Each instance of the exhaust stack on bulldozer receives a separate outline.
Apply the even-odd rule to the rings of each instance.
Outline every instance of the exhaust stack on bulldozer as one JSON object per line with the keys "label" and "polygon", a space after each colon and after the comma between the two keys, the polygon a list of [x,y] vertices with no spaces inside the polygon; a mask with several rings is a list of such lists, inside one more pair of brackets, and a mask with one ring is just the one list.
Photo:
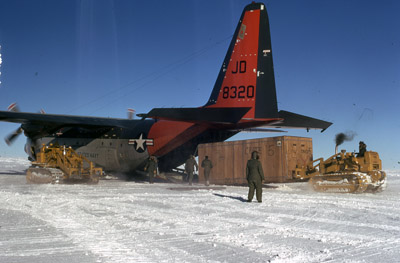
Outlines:
{"label": "exhaust stack on bulldozer", "polygon": [[386,173],[382,169],[382,163],[377,152],[369,151],[361,152],[356,155],[354,152],[347,152],[343,150],[339,153],[337,153],[326,160],[322,158],[317,159],[303,167],[297,167],[295,173],[296,173],[295,177],[298,179],[309,179],[309,182],[314,190],[322,192],[357,193],[367,192],[378,192],[383,190],[386,186]]}

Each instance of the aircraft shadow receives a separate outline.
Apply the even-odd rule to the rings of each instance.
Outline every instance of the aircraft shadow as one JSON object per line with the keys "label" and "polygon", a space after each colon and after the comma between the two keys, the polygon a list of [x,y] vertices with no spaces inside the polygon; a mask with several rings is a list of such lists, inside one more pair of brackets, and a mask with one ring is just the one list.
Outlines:
{"label": "aircraft shadow", "polygon": [[224,197],[236,200],[243,202],[247,202],[247,199],[243,198],[244,197],[232,196],[226,195],[214,193],[215,196],[221,197],[226,198]]}

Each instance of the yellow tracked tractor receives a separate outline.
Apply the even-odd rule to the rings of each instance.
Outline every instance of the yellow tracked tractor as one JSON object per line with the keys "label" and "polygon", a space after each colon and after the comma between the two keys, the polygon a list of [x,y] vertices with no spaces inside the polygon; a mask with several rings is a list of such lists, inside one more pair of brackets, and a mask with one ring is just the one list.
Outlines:
{"label": "yellow tracked tractor", "polygon": [[32,183],[98,183],[99,178],[102,174],[102,168],[97,168],[86,158],[78,154],[71,148],[63,146],[47,146],[43,145],[40,151],[36,156],[36,161],[32,162],[32,166],[27,171],[27,182]]}
{"label": "yellow tracked tractor", "polygon": [[322,158],[317,159],[310,163],[305,167],[297,167],[295,173],[295,178],[300,179],[305,179],[309,178],[309,182],[314,190],[322,192],[358,193],[361,193],[366,191],[373,192],[383,191],[386,186],[386,173],[380,169],[382,169],[382,164],[377,152],[367,151],[360,156],[356,156],[355,153],[342,150],[341,152],[336,154],[325,160]]}

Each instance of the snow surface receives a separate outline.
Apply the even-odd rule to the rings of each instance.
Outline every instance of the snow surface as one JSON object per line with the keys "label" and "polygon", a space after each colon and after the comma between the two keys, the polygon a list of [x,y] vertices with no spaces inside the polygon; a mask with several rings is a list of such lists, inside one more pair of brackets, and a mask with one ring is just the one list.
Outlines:
{"label": "snow surface", "polygon": [[160,183],[153,184],[112,180],[103,180],[97,185],[34,185],[25,183],[25,170],[30,163],[22,159],[2,157],[0,161],[0,262],[175,262],[376,262],[400,262],[400,171],[388,171],[388,186],[384,192],[376,194],[348,194],[316,193],[310,190],[306,183],[283,184],[271,184],[276,188],[264,188],[263,203],[245,203],[248,188],[227,186],[223,189],[206,189],[201,185],[194,189],[184,185]]}

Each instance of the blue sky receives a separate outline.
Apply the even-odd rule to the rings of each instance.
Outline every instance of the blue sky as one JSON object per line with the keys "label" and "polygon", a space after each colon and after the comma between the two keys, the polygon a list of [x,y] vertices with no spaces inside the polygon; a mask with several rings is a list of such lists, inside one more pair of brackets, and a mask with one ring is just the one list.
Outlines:
{"label": "blue sky", "polygon": [[[11,102],[18,102],[22,111],[37,112],[42,108],[49,113],[126,118],[126,108],[133,108],[140,114],[154,107],[194,107],[203,105],[209,97],[243,7],[250,2],[241,0],[223,1],[163,1],[97,0],[87,1],[57,0],[0,0],[0,40],[2,59],[0,82],[0,107],[3,111]],[[270,20],[273,55],[279,108],[333,122],[331,127],[323,133],[317,131],[289,130],[285,135],[313,137],[314,157],[329,157],[334,151],[335,134],[348,131],[356,133],[355,139],[341,146],[349,151],[358,150],[358,141],[365,141],[369,149],[379,152],[385,169],[400,169],[400,141],[397,136],[400,132],[399,110],[400,90],[400,2],[395,0],[373,1],[352,0],[320,1],[289,1],[265,1]],[[0,140],[0,156],[24,156],[23,147],[26,139],[21,136],[11,148]],[[241,139],[283,135],[278,133],[242,133],[232,139]],[[0,122],[0,135],[2,139],[19,125]]]}

